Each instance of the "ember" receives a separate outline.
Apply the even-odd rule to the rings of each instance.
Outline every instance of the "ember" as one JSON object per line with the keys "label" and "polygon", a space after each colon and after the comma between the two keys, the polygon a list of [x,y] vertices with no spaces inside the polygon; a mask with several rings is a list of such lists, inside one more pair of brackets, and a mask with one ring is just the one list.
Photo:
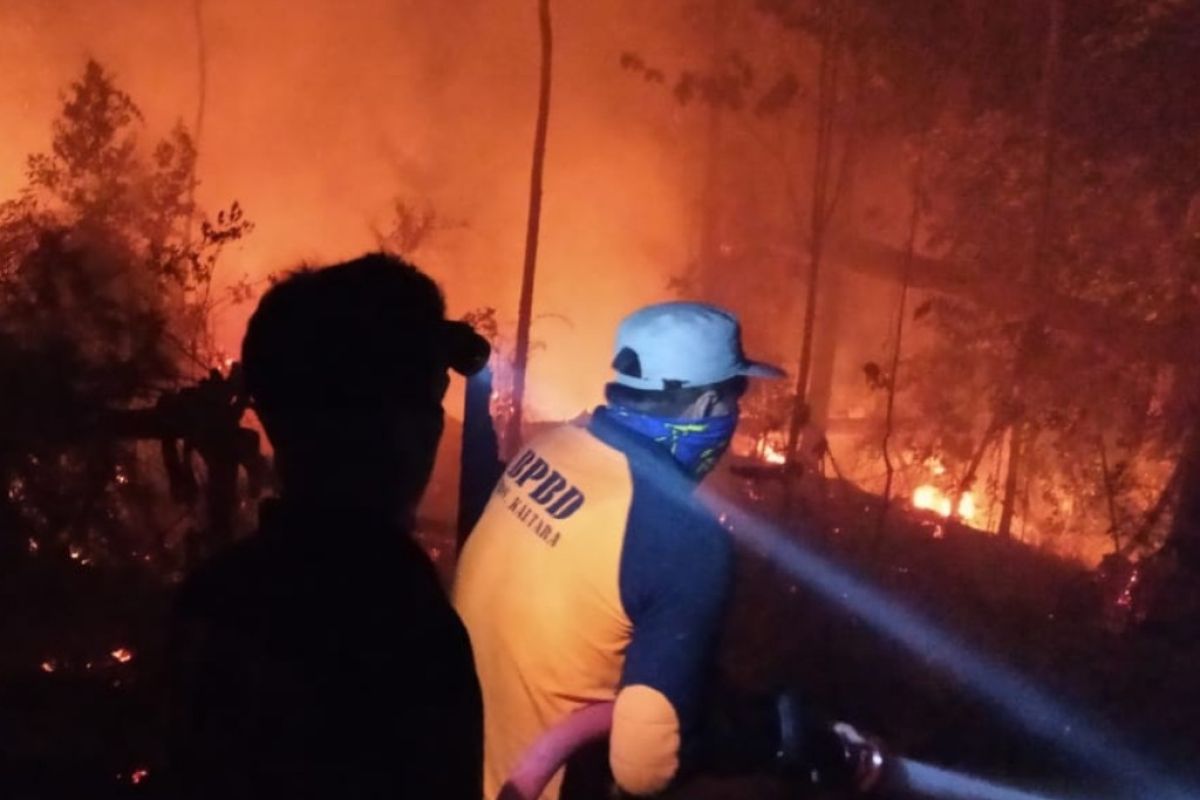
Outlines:
{"label": "ember", "polygon": [[[947,518],[952,516],[953,499],[934,486],[926,484],[917,488],[912,495],[912,506],[917,509],[930,511]],[[957,510],[954,516],[968,522],[973,521],[977,513],[977,508],[973,493],[965,491],[959,500]]]}
{"label": "ember", "polygon": [[129,663],[133,658],[133,653],[128,649],[123,647],[119,647],[110,652],[113,659],[119,663],[124,664]]}
{"label": "ember", "polygon": [[1135,590],[1140,579],[1139,569],[1135,568],[1130,573],[1128,580],[1116,600],[1118,606],[1128,609],[1133,608]]}
{"label": "ember", "polygon": [[786,463],[787,459],[786,455],[782,450],[778,449],[771,443],[767,441],[763,448],[763,460],[770,464],[782,465]]}

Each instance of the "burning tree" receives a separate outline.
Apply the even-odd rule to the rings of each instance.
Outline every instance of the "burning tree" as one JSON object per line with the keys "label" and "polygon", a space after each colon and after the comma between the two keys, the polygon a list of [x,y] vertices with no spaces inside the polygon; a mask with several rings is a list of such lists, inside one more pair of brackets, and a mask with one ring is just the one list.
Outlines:
{"label": "burning tree", "polygon": [[[945,116],[931,136],[929,222],[924,250],[944,259],[921,266],[921,285],[936,292],[915,311],[928,341],[906,365],[908,400],[917,412],[907,433],[918,460],[935,454],[951,467],[943,488],[953,495],[973,485],[986,458],[1005,479],[993,489],[1003,531],[1015,508],[1049,537],[1066,533],[1106,533],[1114,550],[1128,554],[1160,538],[1185,434],[1193,427],[1195,388],[1188,338],[1197,290],[1193,219],[1183,209],[1198,189],[1196,165],[1173,140],[1196,128],[1197,119],[1175,110],[1169,91],[1146,92],[1151,71],[1135,67],[1145,46],[1179,68],[1195,58],[1164,39],[1164,26],[1197,24],[1193,14],[1176,7],[1151,16],[1129,6],[1105,16],[1100,4],[1071,5],[1068,11],[1009,25],[1020,33],[1011,44],[980,36],[976,49],[992,58],[976,58],[965,77],[971,100]],[[1022,96],[1011,78],[1014,72],[1042,81],[1042,90]],[[1118,108],[1130,119],[1156,120],[1154,124],[1112,127],[1110,115]],[[1137,89],[1116,77],[1139,75]],[[1005,75],[988,68],[995,63],[1005,64]]]}
{"label": "burning tree", "polygon": [[[1032,501],[1047,533],[1081,529],[1107,531],[1119,542],[1137,531],[1139,514],[1151,507],[1164,478],[1163,465],[1175,455],[1182,418],[1172,393],[1173,373],[1158,355],[1114,346],[1100,316],[1094,329],[1081,331],[1063,327],[1058,318],[1069,312],[1056,303],[1087,302],[1098,315],[1165,319],[1196,289],[1183,244],[1155,210],[1155,191],[1138,178],[1137,163],[1097,161],[1066,142],[1056,181],[1061,229],[1043,259],[1043,292],[1038,301],[1017,308],[978,297],[938,293],[917,307],[918,323],[934,333],[920,352],[909,359],[904,384],[916,414],[907,439],[920,457],[938,456],[954,466],[950,491],[969,490],[987,453],[1003,451],[1011,459],[1013,435],[1023,438],[1025,460],[1021,484],[1038,487]],[[1033,256],[1040,202],[1038,142],[1010,117],[990,115],[968,124],[939,129],[930,176],[936,187],[930,246],[945,252],[964,284],[1023,286],[1025,266]]]}
{"label": "burning tree", "polygon": [[[806,340],[807,396],[821,423],[839,345],[850,337],[845,298],[860,273],[912,284],[916,326],[908,326],[898,376],[882,375],[877,385],[900,390],[897,436],[907,464],[938,492],[936,507],[959,508],[968,492],[984,500],[984,475],[1004,473],[991,492],[1009,530],[1014,516],[1035,517],[1047,539],[1087,532],[1126,553],[1160,538],[1183,478],[1173,478],[1199,395],[1189,361],[1196,274],[1194,243],[1200,163],[1195,145],[1200,118],[1173,76],[1195,71],[1197,51],[1179,31],[1200,31],[1200,11],[1186,3],[1137,4],[1121,0],[1023,5],[964,2],[919,8],[869,0],[714,0],[700,21],[693,62],[675,74],[635,52],[623,55],[622,66],[686,104],[703,103],[708,119],[701,262],[687,282],[693,292],[719,288],[722,301],[772,319],[791,344]],[[882,247],[865,239],[907,240],[908,203],[888,203],[898,180],[908,184],[903,147],[926,153],[911,270],[902,247]],[[834,125],[824,144],[825,178],[811,164],[819,126]],[[826,180],[825,207],[839,209],[824,219],[806,189]],[[801,337],[794,322],[802,299],[817,330]],[[867,425],[868,452],[877,473],[880,432]],[[831,45],[839,77],[821,83]],[[892,167],[892,175],[863,174],[861,163]],[[727,281],[730,271],[760,276],[758,281]],[[823,277],[803,285],[813,263]],[[991,506],[980,505],[975,521],[983,523]]]}
{"label": "burning tree", "polygon": [[150,404],[157,394],[193,374],[204,374],[218,359],[209,330],[213,276],[222,248],[252,228],[236,203],[213,218],[202,217],[200,237],[189,235],[196,152],[188,132],[180,124],[152,147],[145,144],[141,110],[100,65],[91,60],[65,94],[48,151],[28,158],[27,183],[17,196],[0,204],[0,383],[6,387],[0,398],[0,530],[6,552],[58,547],[89,559],[148,555],[162,543],[145,534],[165,531],[154,477],[134,445],[100,434],[102,411]]}

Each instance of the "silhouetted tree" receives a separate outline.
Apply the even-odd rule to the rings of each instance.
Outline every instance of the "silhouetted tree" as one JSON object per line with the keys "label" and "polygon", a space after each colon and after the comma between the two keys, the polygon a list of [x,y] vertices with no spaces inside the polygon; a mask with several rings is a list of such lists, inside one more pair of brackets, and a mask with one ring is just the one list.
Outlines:
{"label": "silhouetted tree", "polygon": [[188,131],[177,125],[165,139],[148,148],[141,142],[142,116],[136,104],[98,63],[91,61],[65,94],[49,150],[29,157],[26,185],[18,196],[0,204],[0,381],[6,388],[0,395],[0,514],[19,523],[2,529],[28,547],[62,547],[79,559],[151,553],[160,545],[152,536],[164,532],[161,483],[134,446],[101,434],[103,411],[150,404],[158,392],[196,374],[206,374],[217,359],[209,327],[213,273],[223,247],[251,229],[237,204],[201,222],[199,239],[188,241],[195,154]]}
{"label": "silhouetted tree", "polygon": [[544,168],[550,109],[552,78],[553,35],[550,0],[538,0],[540,55],[539,98],[532,157],[529,204],[523,268],[514,353],[512,404],[512,414],[508,423],[505,446],[510,449],[516,446],[521,437],[527,369],[530,349],[530,334],[540,228]]}

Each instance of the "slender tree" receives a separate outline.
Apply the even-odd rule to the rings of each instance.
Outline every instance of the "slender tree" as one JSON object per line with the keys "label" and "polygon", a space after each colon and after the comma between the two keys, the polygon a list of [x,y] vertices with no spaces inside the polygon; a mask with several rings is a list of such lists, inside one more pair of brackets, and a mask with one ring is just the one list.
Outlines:
{"label": "slender tree", "polygon": [[885,482],[877,526],[877,532],[883,531],[892,496],[892,489],[895,471],[891,456],[891,441],[894,431],[894,415],[897,380],[900,367],[912,265],[915,255],[917,237],[920,226],[922,205],[922,179],[924,147],[923,141],[914,170],[911,211],[907,244],[907,261],[901,282],[890,370],[887,379],[887,397],[883,437],[881,446],[885,469]]}
{"label": "slender tree", "polygon": [[[1045,285],[1045,263],[1053,226],[1053,198],[1056,154],[1055,113],[1058,76],[1061,53],[1064,0],[1049,0],[1047,28],[1043,58],[1041,87],[1038,99],[1038,115],[1040,124],[1042,172],[1037,217],[1034,230],[1035,239],[1033,257],[1025,269],[1024,282],[1038,288]],[[1018,415],[1010,428],[1007,462],[998,534],[1003,537],[1011,536],[1018,484],[1023,464],[1027,442],[1035,433],[1023,415]],[[1036,314],[1025,323],[1025,331],[1017,354],[1012,385],[1012,404],[1019,408],[1022,377],[1028,368],[1029,351],[1038,337],[1038,329],[1044,324]]]}
{"label": "slender tree", "polygon": [[196,155],[193,161],[193,171],[188,190],[188,202],[191,208],[187,221],[186,232],[186,240],[190,242],[194,226],[196,204],[195,197],[198,183],[196,169],[200,151],[205,119],[207,96],[207,45],[203,19],[203,0],[193,0],[193,18],[197,52],[197,102],[191,138]]}
{"label": "slender tree", "polygon": [[[705,159],[701,203],[700,244],[695,273],[701,290],[707,292],[717,289],[716,275],[719,256],[722,193],[721,188],[722,149],[725,108],[720,102],[707,103],[705,126]],[[728,0],[713,0],[710,16],[708,33],[711,47],[710,68],[714,75],[719,71],[726,45],[728,18]]]}
{"label": "slender tree", "polygon": [[527,369],[530,346],[530,333],[540,228],[544,167],[551,97],[553,35],[550,0],[539,0],[538,9],[541,51],[540,84],[538,109],[532,156],[529,202],[522,281],[519,305],[513,368],[513,411],[506,434],[506,447],[514,448],[521,437]]}
{"label": "slender tree", "polygon": [[795,391],[786,447],[788,462],[794,463],[801,430],[811,416],[808,394],[812,363],[819,289],[828,233],[834,210],[836,195],[834,174],[835,152],[835,126],[839,99],[840,75],[842,64],[843,0],[823,0],[817,7],[818,21],[819,53],[816,132],[807,254],[806,295],[802,339],[796,376]]}

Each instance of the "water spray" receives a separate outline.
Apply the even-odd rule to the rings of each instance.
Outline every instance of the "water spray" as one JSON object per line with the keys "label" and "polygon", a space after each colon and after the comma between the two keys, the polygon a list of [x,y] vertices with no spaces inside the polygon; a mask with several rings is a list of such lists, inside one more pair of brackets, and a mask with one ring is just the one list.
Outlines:
{"label": "water spray", "polygon": [[1030,792],[905,758],[897,758],[889,765],[894,772],[885,785],[890,790],[933,800],[1063,800],[1057,797]]}
{"label": "water spray", "polygon": [[[800,583],[863,622],[880,635],[898,643],[929,664],[952,676],[960,684],[1030,733],[1054,745],[1085,767],[1112,781],[1122,791],[1121,797],[1163,800],[1197,800],[1200,790],[1179,784],[1116,739],[1099,724],[1069,710],[1015,672],[979,654],[928,619],[811,550],[774,525],[711,492],[702,492],[704,502],[718,515],[735,540],[757,552]],[[909,780],[926,797],[981,800],[1033,800],[1040,797],[912,761],[900,760]]]}

